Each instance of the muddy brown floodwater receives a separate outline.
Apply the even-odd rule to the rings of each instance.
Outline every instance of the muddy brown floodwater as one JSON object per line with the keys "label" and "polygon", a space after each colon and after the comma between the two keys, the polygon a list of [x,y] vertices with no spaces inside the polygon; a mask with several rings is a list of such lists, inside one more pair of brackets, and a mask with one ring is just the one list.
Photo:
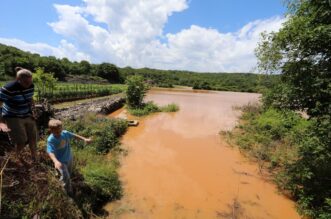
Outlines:
{"label": "muddy brown floodwater", "polygon": [[[179,105],[180,109],[177,113],[159,113],[140,119],[140,126],[130,128],[121,141],[128,150],[128,155],[123,157],[119,171],[124,189],[124,197],[119,201],[109,204],[105,207],[110,213],[110,218],[155,218],[159,219],[184,218],[222,218],[269,219],[273,218],[286,219],[293,219],[300,218],[296,211],[294,202],[279,194],[275,185],[271,183],[259,174],[258,166],[249,161],[234,148],[229,147],[225,141],[218,134],[220,130],[229,130],[233,128],[238,120],[240,113],[235,107],[258,102],[259,94],[224,92],[205,92],[158,90],[153,90],[148,93],[147,99],[152,100],[160,105],[175,103]],[[109,116],[121,116],[124,112],[120,110]]]}

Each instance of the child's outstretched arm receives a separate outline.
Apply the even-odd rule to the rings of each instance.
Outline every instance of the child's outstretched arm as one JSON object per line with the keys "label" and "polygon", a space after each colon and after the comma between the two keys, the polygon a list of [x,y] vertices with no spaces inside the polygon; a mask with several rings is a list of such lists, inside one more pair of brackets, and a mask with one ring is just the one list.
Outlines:
{"label": "child's outstretched arm", "polygon": [[53,162],[56,169],[60,170],[62,167],[62,163],[59,161],[57,159],[54,153],[48,153],[49,156]]}
{"label": "child's outstretched arm", "polygon": [[82,140],[87,144],[92,142],[92,138],[86,138],[77,134],[73,134],[75,138],[75,139]]}

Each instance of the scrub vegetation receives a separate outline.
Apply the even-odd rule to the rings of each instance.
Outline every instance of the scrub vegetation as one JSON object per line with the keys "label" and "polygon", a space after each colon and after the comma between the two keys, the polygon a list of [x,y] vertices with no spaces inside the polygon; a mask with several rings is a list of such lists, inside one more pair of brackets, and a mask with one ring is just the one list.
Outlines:
{"label": "scrub vegetation", "polygon": [[[331,14],[331,2],[326,0],[314,1],[310,0],[300,1],[288,1],[289,13],[291,15],[279,32],[264,35],[256,51],[259,62],[259,67],[264,71],[281,73],[281,82],[263,94],[263,105],[259,108],[248,106],[244,111],[241,125],[231,134],[240,148],[246,151],[259,162],[261,167],[265,166],[274,171],[275,180],[279,187],[289,192],[297,202],[300,214],[319,219],[331,218],[331,101],[331,70],[330,66],[331,52],[330,22]],[[299,112],[306,114],[305,119]]]}
{"label": "scrub vegetation", "polygon": [[[45,151],[45,141],[39,143],[39,154],[40,159],[39,164],[27,169],[18,166],[13,157],[8,152],[8,157],[10,161],[3,175],[5,183],[20,182],[12,187],[6,187],[2,188],[1,218],[31,218],[36,215],[42,218],[88,218],[105,215],[101,207],[109,201],[119,199],[122,195],[121,183],[116,170],[119,164],[117,159],[118,155],[123,152],[119,145],[119,139],[126,131],[128,123],[124,120],[101,117],[91,114],[78,121],[65,121],[65,129],[84,135],[93,136],[93,143],[86,145],[80,142],[74,142],[71,144],[74,158],[74,165],[72,179],[74,194],[72,198],[66,195],[59,182],[51,161]],[[9,172],[10,168],[15,168],[18,172]],[[110,152],[111,158],[104,156]],[[26,160],[30,156],[26,154]]]}
{"label": "scrub vegetation", "polygon": [[308,215],[314,218],[330,218],[331,214],[330,161],[330,154],[329,150],[330,144],[329,134],[330,129],[326,123],[321,123],[316,119],[305,119],[299,113],[289,110],[270,108],[259,108],[255,106],[246,106],[243,110],[242,120],[240,125],[230,134],[230,139],[234,143],[247,154],[257,161],[261,170],[266,168],[273,172],[275,182],[284,192],[286,191],[292,195],[297,201],[299,212],[304,215]]}

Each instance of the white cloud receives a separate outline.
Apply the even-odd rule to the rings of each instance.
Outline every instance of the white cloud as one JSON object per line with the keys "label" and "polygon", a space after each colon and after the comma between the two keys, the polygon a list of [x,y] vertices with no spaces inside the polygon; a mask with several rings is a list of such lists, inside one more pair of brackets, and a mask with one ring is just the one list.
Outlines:
{"label": "white cloud", "polygon": [[55,56],[59,58],[63,58],[65,57],[75,61],[84,60],[90,60],[90,59],[89,55],[79,51],[78,50],[73,44],[69,43],[65,40],[61,40],[60,45],[57,47],[53,47],[47,44],[43,43],[28,43],[24,41],[17,39],[12,39],[0,38],[0,43],[7,45],[13,46],[20,49],[24,51],[28,51],[28,52],[40,54],[46,56]]}
{"label": "white cloud", "polygon": [[[269,19],[252,21],[236,32],[230,33],[222,33],[215,29],[207,28],[194,25],[177,33],[171,34],[163,33],[163,29],[169,17],[175,12],[179,12],[188,8],[188,0],[124,0],[84,0],[84,6],[54,5],[59,16],[57,21],[48,24],[58,34],[62,35],[66,39],[56,48],[41,43],[31,44],[18,40],[9,40],[0,38],[0,42],[18,47],[22,49],[46,55],[53,55],[59,57],[67,57],[74,60],[84,59],[95,63],[106,62],[114,63],[119,66],[146,67],[162,69],[169,69],[188,70],[204,72],[246,72],[252,69],[256,64],[256,59],[254,55],[254,49],[258,42],[260,33],[264,31],[277,31],[285,19],[280,17],[274,17]],[[165,39],[161,43],[160,38]]]}

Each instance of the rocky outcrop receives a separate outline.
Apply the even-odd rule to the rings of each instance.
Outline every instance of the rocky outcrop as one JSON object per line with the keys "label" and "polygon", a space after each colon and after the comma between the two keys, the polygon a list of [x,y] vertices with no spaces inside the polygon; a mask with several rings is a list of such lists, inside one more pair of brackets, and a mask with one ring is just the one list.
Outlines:
{"label": "rocky outcrop", "polygon": [[65,108],[58,110],[56,110],[55,114],[55,118],[62,119],[60,120],[67,119],[71,119],[75,120],[80,117],[89,112],[94,113],[107,115],[123,106],[125,102],[125,95],[123,93],[119,94],[113,95],[108,98],[105,98],[96,100],[92,100],[89,102],[82,103],[72,107]]}

